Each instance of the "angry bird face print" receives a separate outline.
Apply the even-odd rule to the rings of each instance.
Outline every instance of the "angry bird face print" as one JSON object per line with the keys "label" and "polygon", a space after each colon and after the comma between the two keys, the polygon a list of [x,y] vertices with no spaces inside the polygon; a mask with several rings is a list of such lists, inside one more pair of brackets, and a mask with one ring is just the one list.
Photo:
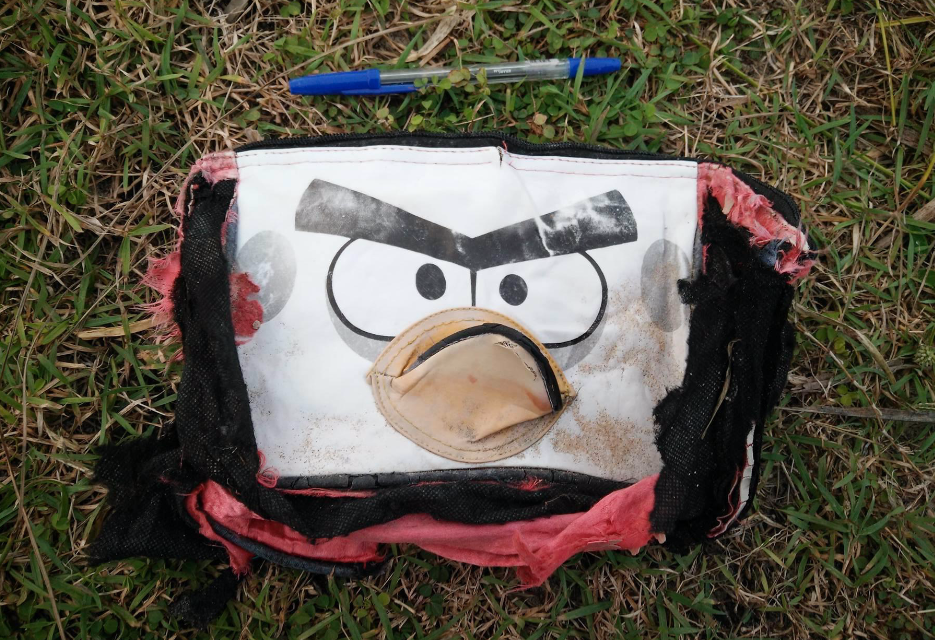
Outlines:
{"label": "angry bird face print", "polygon": [[308,150],[301,153],[247,152],[238,158],[241,180],[233,264],[258,284],[264,324],[239,352],[249,391],[258,445],[279,473],[287,476],[418,471],[486,466],[551,467],[622,480],[643,477],[661,465],[653,440],[652,409],[667,389],[680,383],[686,354],[688,308],[677,299],[676,282],[690,274],[695,233],[693,181],[694,165],[639,163],[514,156],[494,148],[446,149],[367,147],[358,149]]}
{"label": "angry bird face print", "polygon": [[[385,345],[410,324],[431,313],[453,307],[480,307],[505,313],[531,329],[563,366],[570,366],[586,355],[586,349],[571,349],[599,330],[607,305],[606,276],[586,251],[636,241],[637,225],[624,197],[616,190],[600,194],[557,211],[511,224],[473,238],[351,189],[315,179],[305,191],[296,212],[296,230],[333,235],[349,239],[334,256],[326,281],[330,310],[341,325],[336,327],[353,350],[368,358],[375,358]],[[385,297],[382,314],[374,314],[373,302]]]}

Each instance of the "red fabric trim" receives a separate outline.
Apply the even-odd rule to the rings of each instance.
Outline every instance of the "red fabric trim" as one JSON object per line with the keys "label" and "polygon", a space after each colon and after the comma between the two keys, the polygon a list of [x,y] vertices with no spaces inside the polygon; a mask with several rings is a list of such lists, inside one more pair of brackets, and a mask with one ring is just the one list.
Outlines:
{"label": "red fabric trim", "polygon": [[156,302],[144,305],[143,309],[152,314],[155,326],[169,326],[165,334],[165,338],[177,338],[180,334],[179,329],[173,320],[173,304],[171,293],[176,281],[181,271],[180,252],[176,251],[160,259],[151,260],[147,271],[142,280],[143,285],[152,288],[162,296]]}
{"label": "red fabric trim", "polygon": [[534,491],[545,488],[549,485],[542,478],[532,477],[527,477],[527,478],[513,485],[518,489],[528,491]]}
{"label": "red fabric trim", "polygon": [[278,489],[281,493],[293,495],[298,495],[333,498],[342,498],[347,497],[364,498],[374,496],[375,490],[356,490],[336,489],[310,488],[308,489]]}
{"label": "red fabric trim", "polygon": [[275,468],[266,466],[266,457],[262,450],[257,450],[259,462],[259,469],[256,475],[256,479],[259,484],[268,488],[275,488],[278,481],[279,476],[278,472]]}
{"label": "red fabric trim", "polygon": [[736,472],[734,480],[728,493],[728,512],[717,519],[717,524],[713,529],[708,532],[708,538],[713,538],[718,536],[723,533],[734,520],[739,511],[739,500],[735,500],[734,493],[740,483],[744,467],[739,467]]}
{"label": "red fabric trim", "polygon": [[764,196],[757,194],[728,167],[707,163],[699,163],[697,189],[699,226],[703,214],[704,200],[710,192],[716,198],[730,222],[751,232],[751,244],[762,247],[776,239],[791,245],[791,249],[780,251],[774,268],[780,273],[790,275],[792,282],[806,276],[815,260],[806,258],[809,249],[806,235],[802,230],[790,224],[772,208],[772,203]]}
{"label": "red fabric trim", "polygon": [[208,539],[218,542],[224,546],[228,553],[231,567],[238,575],[244,575],[249,569],[250,560],[254,557],[251,553],[217,535],[210,525],[204,511],[201,507],[201,501],[202,495],[205,491],[207,483],[203,483],[187,496],[185,501],[186,509],[199,526],[199,533]]}
{"label": "red fabric trim", "polygon": [[256,332],[263,318],[263,310],[261,304],[251,297],[259,292],[260,288],[252,281],[247,273],[232,273],[229,278],[230,284],[230,298],[232,319],[235,336],[235,341],[238,345],[246,343]]}
{"label": "red fabric trim", "polygon": [[[171,294],[180,271],[180,248],[183,237],[181,223],[177,229],[176,251],[163,258],[152,261],[142,283],[156,290],[162,296],[158,301],[143,307],[154,316],[154,325],[163,327],[164,340],[178,337],[180,331],[173,321],[173,305]],[[247,342],[256,333],[255,322],[262,322],[263,310],[259,302],[252,298],[260,289],[245,273],[232,273],[230,277],[231,305],[236,341],[239,345]],[[186,199],[191,181],[199,173],[212,185],[223,180],[239,180],[239,176],[235,151],[227,151],[209,154],[196,161],[185,180],[174,207],[175,214],[181,219],[188,214],[189,203]],[[233,205],[236,200],[236,190],[223,224],[221,234],[222,243],[226,242],[227,226],[236,219],[236,212]]]}
{"label": "red fabric trim", "polygon": [[190,170],[188,175],[183,183],[181,191],[176,201],[174,210],[177,216],[181,218],[187,213],[186,209],[187,205],[186,198],[188,187],[193,177],[199,173],[212,185],[220,181],[229,179],[240,180],[236,160],[236,155],[234,151],[226,151],[208,154],[196,161]]}
{"label": "red fabric trim", "polygon": [[[483,566],[515,566],[525,586],[541,585],[566,559],[579,552],[612,549],[638,550],[654,539],[664,541],[664,535],[652,533],[649,517],[654,505],[654,490],[658,475],[653,475],[625,489],[611,493],[586,512],[494,525],[474,525],[436,520],[426,514],[412,514],[387,523],[366,528],[338,538],[310,540],[282,523],[266,520],[248,509],[221,486],[211,481],[204,483],[185,503],[197,522],[207,522],[206,514],[218,523],[240,535],[286,553],[309,558],[339,562],[366,562],[380,560],[379,544],[410,543],[452,560]],[[207,526],[210,536],[202,528],[201,533],[216,541],[217,537]]]}

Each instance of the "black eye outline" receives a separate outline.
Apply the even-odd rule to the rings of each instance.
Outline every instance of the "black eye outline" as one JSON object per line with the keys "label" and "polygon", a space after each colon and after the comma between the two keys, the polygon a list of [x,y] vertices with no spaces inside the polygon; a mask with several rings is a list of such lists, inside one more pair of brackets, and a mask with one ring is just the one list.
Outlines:
{"label": "black eye outline", "polygon": [[394,336],[385,336],[371,333],[357,327],[344,315],[336,301],[333,290],[333,275],[337,262],[343,253],[356,239],[351,239],[343,245],[342,245],[333,258],[328,270],[326,281],[326,289],[329,302],[332,310],[344,326],[356,334],[369,339],[387,342],[391,342]]}
{"label": "black eye outline", "polygon": [[[356,239],[350,239],[336,253],[329,267],[326,279],[326,288],[328,300],[332,310],[343,325],[356,334],[371,339],[386,342],[392,341],[395,336],[383,336],[365,331],[357,327],[341,312],[333,292],[333,273],[338,260],[342,254]],[[554,343],[542,343],[547,349],[554,349],[572,346],[584,341],[599,327],[604,317],[608,302],[608,291],[607,282],[603,272],[595,260],[586,252],[577,252],[588,261],[595,270],[601,283],[602,297],[600,309],[594,321],[586,332],[575,338],[567,341]],[[472,270],[472,299],[476,274]]]}
{"label": "black eye outline", "polygon": [[[328,300],[331,308],[335,315],[346,328],[356,334],[369,339],[386,342],[392,341],[396,336],[388,336],[371,333],[360,328],[353,324],[344,314],[341,310],[335,298],[333,287],[333,275],[338,261],[345,250],[353,243],[358,240],[352,238],[345,243],[335,254],[329,266],[326,281],[326,291]],[[420,270],[425,267],[433,267],[438,270],[444,280],[444,274],[438,266],[432,263],[426,263],[421,266]],[[445,289],[447,289],[447,283],[445,280]],[[418,290],[418,282],[416,286]],[[440,296],[444,294],[444,290]]]}
{"label": "black eye outline", "polygon": [[608,303],[608,288],[606,279],[604,274],[597,262],[586,252],[581,251],[576,254],[585,258],[595,271],[600,281],[601,289],[601,302],[599,310],[594,320],[588,329],[583,333],[575,338],[561,342],[543,342],[544,346],[549,349],[558,349],[573,346],[582,342],[591,336],[601,324],[605,315]]}
{"label": "black eye outline", "polygon": [[499,289],[499,293],[504,302],[512,306],[518,306],[524,303],[528,295],[528,286],[525,280],[521,276],[511,273],[503,277],[500,283]]}
{"label": "black eye outline", "polygon": [[443,272],[440,267],[433,263],[425,263],[416,271],[415,278],[416,289],[423,298],[432,301],[437,300],[445,294],[447,287],[447,283]]}

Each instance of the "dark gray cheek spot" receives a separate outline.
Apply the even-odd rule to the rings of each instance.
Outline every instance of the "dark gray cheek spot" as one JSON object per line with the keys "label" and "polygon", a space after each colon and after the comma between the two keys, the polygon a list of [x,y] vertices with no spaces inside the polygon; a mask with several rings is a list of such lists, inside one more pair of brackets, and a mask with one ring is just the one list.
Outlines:
{"label": "dark gray cheek spot", "polygon": [[549,352],[565,373],[569,372],[593,350],[600,340],[607,322],[605,317],[594,331],[584,340],[576,344],[565,347],[557,347],[549,348]]}
{"label": "dark gray cheek spot", "polygon": [[651,244],[644,257],[641,270],[641,296],[648,309],[652,321],[664,331],[669,332],[675,331],[682,325],[685,315],[685,306],[680,300],[677,288],[677,280],[688,275],[689,260],[683,251],[674,243],[668,240],[662,239]]}
{"label": "dark gray cheek spot", "polygon": [[278,232],[267,230],[258,233],[249,239],[237,253],[234,264],[234,270],[248,273],[251,279],[260,289],[254,298],[263,306],[263,321],[267,322],[276,316],[284,307],[292,293],[296,275],[296,261],[294,249],[288,239]]}
{"label": "dark gray cheek spot", "polygon": [[230,265],[234,264],[237,252],[238,222],[239,216],[236,201],[232,207],[234,216],[228,216],[228,222],[224,234],[224,255]]}
{"label": "dark gray cheek spot", "polygon": [[370,362],[374,362],[380,354],[385,348],[388,342],[365,337],[357,334],[352,331],[340,320],[329,303],[328,308],[329,315],[334,326],[337,332],[346,345],[354,352]]}

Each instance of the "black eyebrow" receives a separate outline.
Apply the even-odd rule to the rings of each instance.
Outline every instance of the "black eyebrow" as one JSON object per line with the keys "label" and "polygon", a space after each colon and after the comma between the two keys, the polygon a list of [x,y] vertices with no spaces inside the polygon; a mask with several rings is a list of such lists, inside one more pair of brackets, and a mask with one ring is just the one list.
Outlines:
{"label": "black eyebrow", "polygon": [[312,181],[304,193],[296,210],[295,219],[295,228],[300,231],[313,232],[377,242],[410,250],[445,261],[462,264],[460,245],[470,239],[446,227],[433,223],[383,201],[345,187],[317,179]]}
{"label": "black eyebrow", "polygon": [[525,220],[473,238],[427,220],[380,200],[351,189],[316,179],[306,188],[295,213],[295,228],[300,231],[313,232],[377,242],[413,251],[476,271],[501,265],[586,251],[635,241],[637,237],[637,226],[630,207],[619,191],[612,190],[542,216]]}
{"label": "black eyebrow", "polygon": [[619,191],[612,190],[538,217],[529,219],[501,228],[471,239],[472,249],[477,270],[536,259],[582,252],[632,242],[637,239],[637,225],[629,205]]}

